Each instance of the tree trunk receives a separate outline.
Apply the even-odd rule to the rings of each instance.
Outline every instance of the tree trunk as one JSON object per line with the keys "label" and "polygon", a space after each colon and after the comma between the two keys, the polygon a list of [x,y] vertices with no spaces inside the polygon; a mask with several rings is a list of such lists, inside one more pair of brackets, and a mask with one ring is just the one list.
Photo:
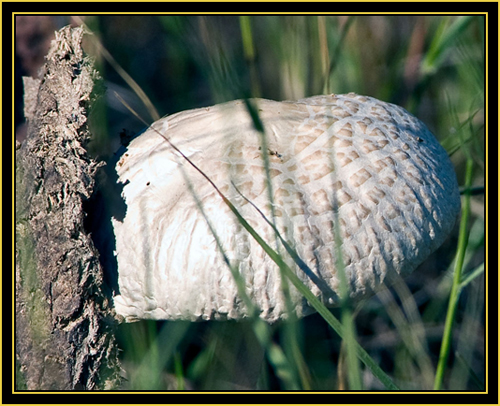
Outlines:
{"label": "tree trunk", "polygon": [[84,226],[85,213],[82,204],[93,194],[95,173],[100,164],[90,158],[85,148],[90,135],[87,125],[88,110],[94,97],[93,89],[99,78],[89,58],[84,55],[81,46],[84,29],[66,27],[58,31],[49,51],[40,79],[25,78],[25,113],[29,125],[27,139],[16,152],[16,273],[15,278],[16,300],[16,347],[17,365],[21,372],[17,377],[16,388],[34,390],[84,390],[117,388],[120,370],[114,334],[115,322],[110,300],[105,290],[98,252]]}

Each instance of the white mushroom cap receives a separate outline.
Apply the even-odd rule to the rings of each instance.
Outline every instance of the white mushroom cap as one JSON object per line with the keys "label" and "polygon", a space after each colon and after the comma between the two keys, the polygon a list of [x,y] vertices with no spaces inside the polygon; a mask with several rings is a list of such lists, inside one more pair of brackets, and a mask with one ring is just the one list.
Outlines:
{"label": "white mushroom cap", "polygon": [[[247,198],[272,220],[263,154],[268,155],[276,227],[318,278],[312,278],[289,259],[283,247],[279,247],[287,262],[311,291],[328,305],[338,304],[339,280],[336,269],[335,222],[339,222],[342,255],[351,297],[356,298],[376,289],[391,273],[408,274],[424,261],[448,237],[460,210],[460,197],[454,169],[445,151],[423,123],[402,108],[370,97],[348,94],[312,97],[293,102],[278,102],[261,99],[254,100],[265,129],[267,150],[262,149],[262,137],[255,127],[244,102],[238,101],[178,113],[159,120],[149,129],[132,141],[116,166],[128,210],[122,222],[114,218],[120,294],[115,297],[116,312],[128,319],[239,319],[247,315],[247,310],[237,292],[236,283],[219,250],[207,219],[219,238],[226,255],[244,279],[247,293],[261,311],[260,317],[271,322],[287,315],[279,269],[241,225],[210,183],[170,146],[158,132],[164,135],[210,178],[269,245],[276,248],[277,240],[273,230]],[[292,303],[299,317],[313,311],[298,292],[292,289]],[[196,199],[202,204],[203,214],[198,207]],[[329,288],[320,288],[318,279]]]}

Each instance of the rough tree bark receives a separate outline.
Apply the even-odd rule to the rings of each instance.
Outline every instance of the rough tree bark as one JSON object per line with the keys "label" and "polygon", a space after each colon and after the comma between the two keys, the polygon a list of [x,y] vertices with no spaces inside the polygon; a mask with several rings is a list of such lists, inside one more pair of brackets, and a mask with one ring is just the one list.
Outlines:
{"label": "rough tree bark", "polygon": [[84,29],[65,27],[57,33],[47,57],[40,79],[25,78],[25,112],[29,126],[27,139],[16,152],[16,347],[17,363],[24,381],[21,387],[19,379],[16,386],[34,390],[110,389],[118,386],[120,371],[114,334],[114,320],[109,299],[106,295],[98,252],[84,226],[85,213],[81,204],[93,194],[95,174],[99,164],[90,158],[85,148],[90,135],[87,125],[88,112],[93,96],[92,90],[99,79],[90,59],[84,55],[81,46]]}

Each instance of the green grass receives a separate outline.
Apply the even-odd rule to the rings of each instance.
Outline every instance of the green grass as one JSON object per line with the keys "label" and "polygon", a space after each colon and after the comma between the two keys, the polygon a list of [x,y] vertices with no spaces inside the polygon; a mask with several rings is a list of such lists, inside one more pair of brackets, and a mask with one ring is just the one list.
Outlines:
{"label": "green grass", "polygon": [[[462,212],[462,217],[460,225],[459,237],[456,257],[455,262],[453,282],[449,300],[448,308],[438,365],[437,366],[434,389],[438,390],[442,388],[445,370],[451,344],[451,336],[453,332],[453,328],[459,297],[463,286],[462,272],[467,246],[468,234],[467,225],[470,212],[470,194],[466,191]],[[472,159],[468,159],[466,165],[466,176],[465,187],[469,189],[472,185],[473,165]]]}
{"label": "green grass", "polygon": [[[279,100],[298,98],[326,92],[345,93],[352,91],[402,105],[426,123],[450,154],[461,185],[484,185],[484,21],[482,17],[412,16],[231,16],[215,17],[179,16],[98,16],[85,19],[110,53],[106,58],[99,57],[104,78],[139,115],[147,118],[188,109],[249,96],[257,96]],[[235,389],[230,379],[240,374],[242,364],[255,376],[241,378],[241,382],[255,382],[259,390],[305,389],[330,390],[341,388],[373,390],[387,389],[418,390],[446,389],[479,390],[485,386],[484,309],[484,200],[482,195],[462,198],[464,217],[448,241],[412,275],[353,308],[347,305],[333,310],[325,309],[298,280],[288,266],[287,253],[267,250],[286,277],[318,310],[318,314],[296,321],[269,326],[257,318],[241,323],[140,322],[120,327],[120,337],[128,380],[124,386],[134,389]],[[109,102],[105,123],[96,123],[115,138],[124,127],[134,132],[145,126],[114,100]],[[233,353],[224,352],[229,337],[235,337],[229,346]],[[117,73],[121,69],[127,73],[126,80]],[[142,89],[136,98],[131,90]]]}

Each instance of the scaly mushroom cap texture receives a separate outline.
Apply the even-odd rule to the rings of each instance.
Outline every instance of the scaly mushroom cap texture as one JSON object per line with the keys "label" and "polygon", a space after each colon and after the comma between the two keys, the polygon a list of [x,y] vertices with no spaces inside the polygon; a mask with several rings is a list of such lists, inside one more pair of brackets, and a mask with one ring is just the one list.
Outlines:
{"label": "scaly mushroom cap texture", "polygon": [[[241,275],[246,293],[260,310],[260,317],[271,323],[288,315],[279,268],[240,223],[211,184],[166,141],[165,136],[208,176],[266,242],[280,253],[304,284],[329,307],[339,303],[338,256],[342,258],[350,295],[354,300],[374,290],[393,273],[404,274],[411,272],[441,245],[454,226],[460,210],[460,197],[454,169],[445,151],[424,124],[401,107],[369,97],[351,93],[346,95],[328,95],[281,102],[259,99],[251,100],[265,131],[259,132],[245,102],[241,100],[182,112],[160,119],[129,144],[116,165],[127,209],[123,220],[113,219],[118,267],[119,295],[114,297],[116,312],[127,320],[146,319],[222,320],[245,318],[248,313],[233,276],[216,241],[215,234],[231,266]],[[300,317],[314,311],[292,285],[290,293],[292,309]],[[263,215],[267,218],[310,269],[301,268],[291,259]]]}

